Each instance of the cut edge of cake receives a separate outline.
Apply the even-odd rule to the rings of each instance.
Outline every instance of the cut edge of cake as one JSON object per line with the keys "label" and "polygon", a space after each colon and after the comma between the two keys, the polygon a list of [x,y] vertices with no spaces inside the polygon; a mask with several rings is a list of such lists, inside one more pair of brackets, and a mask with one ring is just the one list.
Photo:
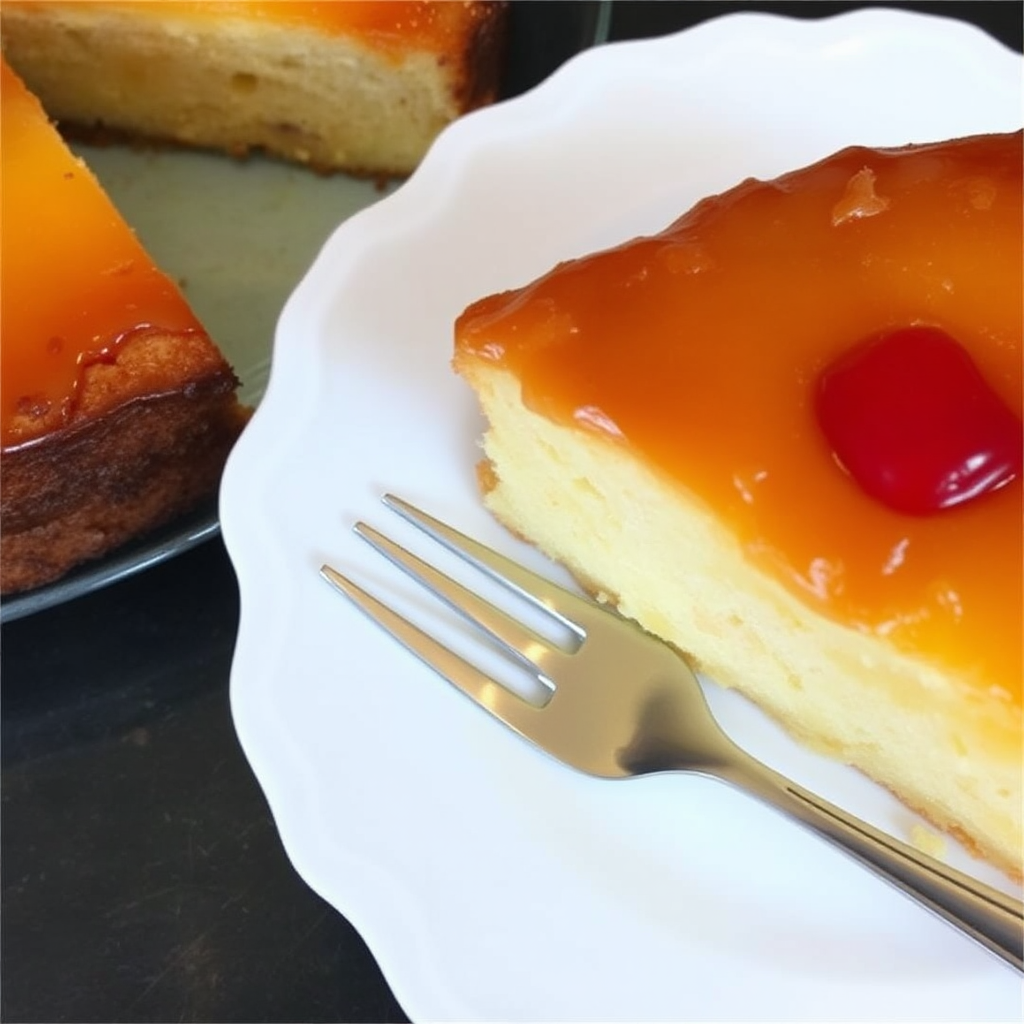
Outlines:
{"label": "cut edge of cake", "polygon": [[239,157],[256,150],[320,170],[383,177],[410,174],[447,123],[497,98],[504,49],[507,4],[502,2],[443,3],[441,14],[452,23],[449,44],[442,54],[426,47],[396,54],[376,49],[356,37],[318,31],[313,27],[229,14],[199,19],[162,8],[160,18],[127,10],[119,4],[55,2],[44,5],[9,3],[0,11],[5,55],[64,129],[222,150]]}
{"label": "cut edge of cake", "polygon": [[[937,670],[814,612],[778,583],[752,566],[737,541],[691,493],[630,456],[627,448],[602,435],[557,424],[523,406],[518,378],[484,359],[458,351],[454,367],[475,392],[487,424],[478,476],[485,505],[506,528],[564,566],[591,593],[678,649],[694,667],[715,682],[747,695],[805,746],[861,770],[919,814],[1016,880],[1021,879],[1021,729],[998,694],[980,698]],[[665,557],[678,564],[678,572],[664,573]]]}

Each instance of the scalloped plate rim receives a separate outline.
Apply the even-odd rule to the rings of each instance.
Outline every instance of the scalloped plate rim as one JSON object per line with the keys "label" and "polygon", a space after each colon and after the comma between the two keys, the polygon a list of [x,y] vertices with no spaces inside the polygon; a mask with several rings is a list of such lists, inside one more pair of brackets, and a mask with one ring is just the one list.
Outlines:
{"label": "scalloped plate rim", "polygon": [[[406,1012],[425,1019],[551,1019],[574,1004],[549,984],[534,1003],[507,992],[479,991],[457,973],[456,953],[436,948],[442,925],[413,863],[376,835],[339,843],[338,801],[331,799],[298,734],[288,732],[288,674],[309,652],[295,652],[296,637],[317,644],[316,628],[358,632],[359,643],[390,670],[375,677],[384,689],[417,673],[365,625],[307,579],[321,554],[374,569],[340,532],[353,509],[360,512],[381,482],[401,492],[403,480],[354,479],[332,510],[306,508],[320,492],[302,495],[303,510],[293,516],[259,512],[281,498],[277,472],[305,445],[323,445],[309,433],[336,422],[323,414],[322,402],[335,396],[336,353],[325,368],[308,354],[323,354],[325,331],[360,327],[343,300],[381,248],[409,243],[410,236],[457,211],[457,192],[473,187],[473,160],[503,132],[514,136],[536,111],[545,115],[526,132],[537,136],[577,101],[575,86],[625,68],[646,81],[656,80],[664,59],[719,44],[762,50],[776,44],[801,52],[885,38],[904,44],[913,29],[915,46],[934,46],[986,67],[996,81],[1021,68],[1017,57],[971,27],[926,15],[874,9],[811,22],[739,12],[662,39],[617,43],[575,57],[533,92],[459,121],[443,134],[417,173],[391,197],[353,216],[331,237],[282,312],[268,391],[230,460],[221,495],[222,526],[242,590],[242,618],[230,690],[238,735],[270,803],[289,854],[303,878],[354,922],[368,941]],[[866,1000],[841,977],[805,978],[802,994],[773,989],[773,1014],[821,1018],[824,998],[849,997],[837,1013],[869,1009],[881,1018],[955,1014],[959,998],[999,989],[985,1013],[1016,1013],[1000,970],[968,948],[963,976],[926,976],[931,997],[921,1002],[921,986],[881,977]],[[513,766],[525,789],[541,783],[581,801],[608,800],[625,819],[633,812],[610,790],[597,797],[592,780],[571,777],[451,698],[443,684],[427,677],[407,698],[422,703],[464,748],[503,767]],[[311,686],[310,692],[330,713],[342,704],[354,715],[382,696]],[[365,824],[373,801],[351,793],[343,801],[350,821]],[[344,477],[353,440],[339,430],[338,473]],[[925,928],[945,964],[947,937],[960,950],[958,938]],[[744,961],[749,980],[767,981],[773,972]],[[788,842],[769,821],[757,818],[766,835]],[[436,853],[437,837],[424,830],[425,856]],[[398,805],[412,828],[422,809]],[[653,1017],[684,1012],[670,999]],[[344,367],[361,380],[372,372],[353,363]],[[706,798],[700,787],[689,787],[696,807]],[[442,936],[465,956],[460,936]],[[373,781],[386,796],[389,780],[375,776]],[[476,509],[464,514],[488,531]],[[593,1016],[594,1007],[583,998],[581,1016]],[[886,906],[902,922],[903,905]],[[715,805],[733,805],[716,790]],[[854,887],[864,880],[842,875]],[[383,837],[400,843],[399,832]]]}

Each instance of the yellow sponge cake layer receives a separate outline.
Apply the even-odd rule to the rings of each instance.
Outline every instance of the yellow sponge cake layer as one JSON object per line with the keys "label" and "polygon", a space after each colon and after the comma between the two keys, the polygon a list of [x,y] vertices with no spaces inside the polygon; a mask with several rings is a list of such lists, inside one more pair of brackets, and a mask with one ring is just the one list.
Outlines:
{"label": "yellow sponge cake layer", "polygon": [[[1021,854],[1022,505],[1019,454],[1021,399],[1021,137],[1013,134],[886,151],[852,149],[770,183],[750,181],[703,202],[661,234],[560,266],[525,288],[480,300],[457,323],[455,366],[477,392],[488,421],[482,482],[487,504],[499,518],[647,628],[681,648],[717,681],[745,691],[802,739],[866,771],[936,823],[1009,872],[1019,874]],[[952,506],[907,512],[866,491],[821,425],[822,380],[847,357],[920,331],[942,332],[976,369],[1005,433],[1011,467],[984,491]],[[935,365],[921,365],[904,404],[911,410],[937,386]],[[973,397],[955,418],[970,421]]]}

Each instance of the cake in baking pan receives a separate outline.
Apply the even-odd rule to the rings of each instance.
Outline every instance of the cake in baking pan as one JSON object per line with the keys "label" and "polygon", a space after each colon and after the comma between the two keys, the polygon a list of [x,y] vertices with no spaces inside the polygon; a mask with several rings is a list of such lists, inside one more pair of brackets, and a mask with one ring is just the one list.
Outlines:
{"label": "cake in baking pan", "polygon": [[415,167],[439,132],[456,117],[496,99],[506,30],[507,4],[482,0],[346,0],[342,2],[167,0],[139,2],[5,0],[0,10],[5,54],[51,114],[63,124],[225,150],[238,156],[255,149],[321,169],[376,175],[404,175]]}

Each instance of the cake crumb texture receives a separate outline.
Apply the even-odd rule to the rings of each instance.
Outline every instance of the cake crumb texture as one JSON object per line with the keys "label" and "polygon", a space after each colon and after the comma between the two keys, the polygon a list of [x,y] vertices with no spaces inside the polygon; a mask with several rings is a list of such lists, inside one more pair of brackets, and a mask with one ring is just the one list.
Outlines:
{"label": "cake crumb texture", "polygon": [[240,157],[256,150],[325,171],[339,170],[372,176],[406,175],[416,166],[440,131],[457,117],[496,99],[501,72],[507,4],[495,2],[293,3],[221,3],[11,2],[0,7],[4,54],[64,129],[110,132],[218,150]]}

